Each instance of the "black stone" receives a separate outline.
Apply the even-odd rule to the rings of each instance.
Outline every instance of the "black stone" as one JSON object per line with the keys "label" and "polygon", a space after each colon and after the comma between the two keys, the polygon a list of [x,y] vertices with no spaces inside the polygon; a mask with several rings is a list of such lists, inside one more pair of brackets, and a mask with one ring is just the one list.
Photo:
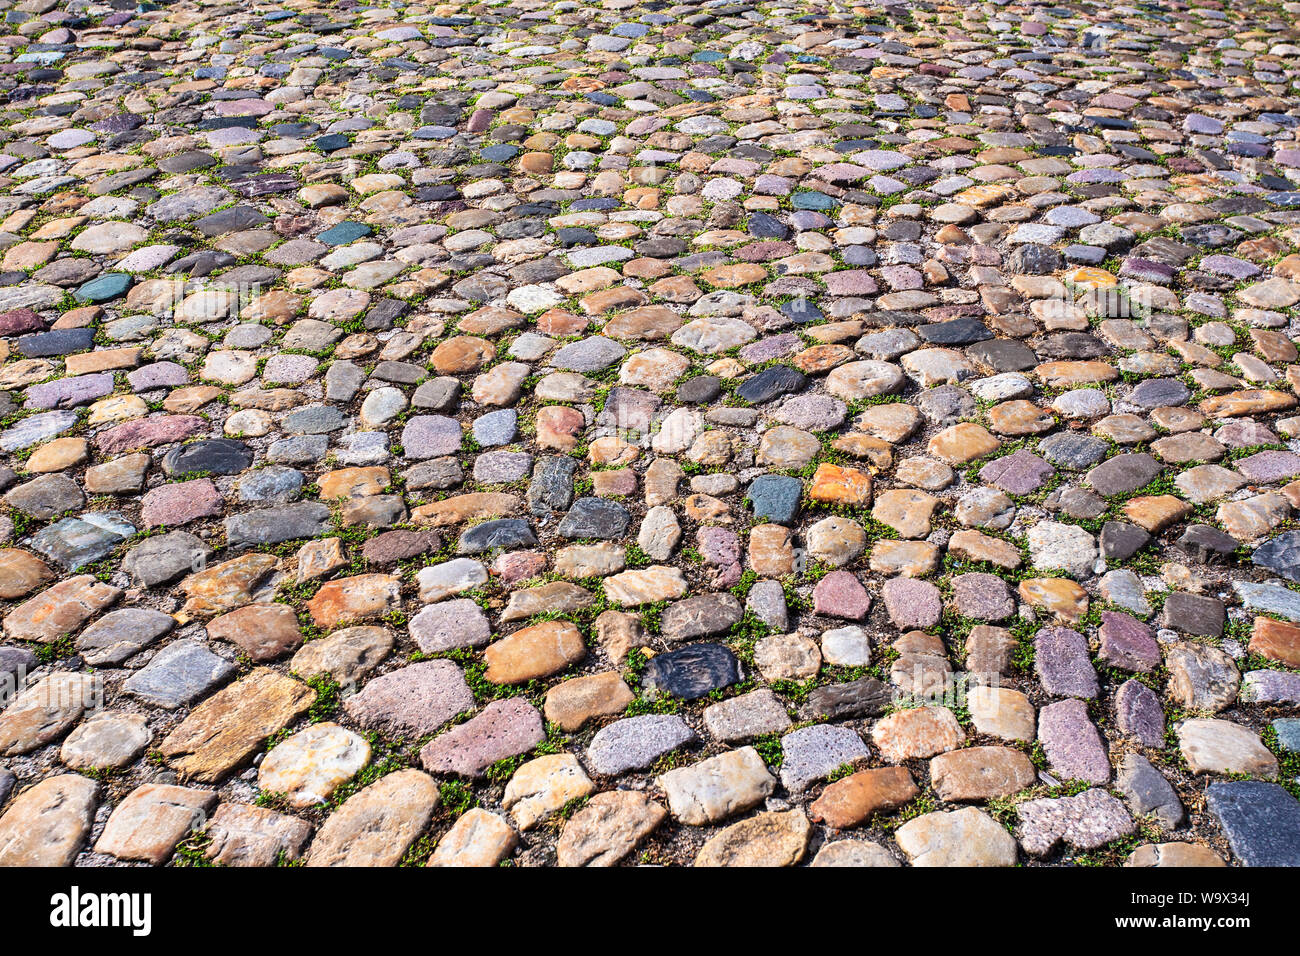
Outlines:
{"label": "black stone", "polygon": [[753,404],[762,404],[785,394],[799,392],[805,387],[808,378],[801,372],[786,365],[774,365],[748,379],[735,389],[735,395]]}
{"label": "black stone", "polygon": [[650,660],[642,674],[642,685],[647,688],[689,700],[697,699],[740,680],[739,665],[732,651],[723,645],[712,643],[699,643],[658,655]]}
{"label": "black stone", "polygon": [[834,720],[882,715],[893,702],[893,696],[888,686],[876,679],[869,677],[846,683],[832,684],[815,688],[810,693],[801,715],[805,719],[825,718]]}
{"label": "black stone", "polygon": [[721,394],[721,379],[716,376],[698,376],[681,383],[676,392],[676,401],[685,404],[706,404],[715,400]]}
{"label": "black stone", "polygon": [[315,140],[313,145],[322,152],[327,153],[336,151],[347,147],[350,142],[349,138],[343,134],[328,134]]}
{"label": "black stone", "polygon": [[983,323],[973,318],[961,318],[948,321],[917,326],[916,332],[928,343],[938,345],[965,345],[991,339],[995,336]]}
{"label": "black stone", "polygon": [[558,526],[557,531],[560,536],[571,539],[595,538],[600,539],[617,539],[623,536],[631,519],[630,512],[619,503],[603,498],[594,497],[585,497],[576,500]]}
{"label": "black stone", "polygon": [[163,471],[170,476],[184,475],[199,472],[208,472],[219,475],[235,475],[252,466],[254,455],[252,449],[243,442],[230,439],[204,439],[172,449],[163,457]]}
{"label": "black stone", "polygon": [[458,546],[458,554],[476,554],[497,550],[506,550],[537,545],[537,539],[529,523],[523,519],[498,519],[484,522],[468,529],[461,534]]}

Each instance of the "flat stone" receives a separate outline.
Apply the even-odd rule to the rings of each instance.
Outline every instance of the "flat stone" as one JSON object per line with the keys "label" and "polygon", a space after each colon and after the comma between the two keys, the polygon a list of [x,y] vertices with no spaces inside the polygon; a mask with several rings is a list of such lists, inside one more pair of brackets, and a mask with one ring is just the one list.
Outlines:
{"label": "flat stone", "polygon": [[352,796],[325,821],[312,844],[306,859],[307,866],[396,866],[428,824],[440,800],[439,788],[430,776],[413,769],[403,769],[384,776]]}
{"label": "flat stone", "polygon": [[1042,744],[1052,772],[1067,780],[1080,780],[1092,783],[1107,783],[1110,778],[1110,764],[1105,745],[1096,728],[1089,719],[1086,705],[1080,700],[1071,699],[1056,702],[1043,707],[1039,713],[1038,739]]}
{"label": "flat stone", "polygon": [[171,765],[197,782],[216,782],[246,760],[267,738],[306,711],[316,694],[302,683],[264,668],[259,668],[206,700],[192,711],[160,744],[159,749]]}
{"label": "flat stone", "polygon": [[60,751],[60,760],[71,769],[99,768],[116,769],[129,765],[144,752],[152,738],[144,715],[115,711],[102,710],[89,717],[76,727],[64,741]]}
{"label": "flat stone", "polygon": [[87,663],[93,666],[119,665],[135,654],[151,645],[174,628],[177,622],[170,615],[144,608],[123,608],[109,613],[98,619],[81,633],[77,640],[77,648]]}
{"label": "flat stone", "polygon": [[429,866],[444,867],[495,867],[512,854],[518,842],[518,835],[512,826],[502,817],[477,807],[471,807],[462,814],[440,840],[429,861]]}
{"label": "flat stone", "polygon": [[1277,775],[1278,763],[1275,757],[1261,742],[1259,736],[1247,728],[1228,720],[1195,718],[1184,721],[1177,729],[1180,750],[1192,773],[1236,773],[1271,778]]}
{"label": "flat stone", "polygon": [[1215,782],[1206,789],[1207,808],[1218,822],[1229,842],[1234,856],[1247,866],[1300,866],[1300,804],[1279,785],[1256,781]]}
{"label": "flat stone", "polygon": [[972,806],[955,811],[927,813],[903,824],[895,833],[898,844],[913,866],[1013,866],[1016,861],[1017,843],[1006,830],[985,813]]}
{"label": "flat stone", "polygon": [[622,713],[635,697],[618,672],[611,672],[582,676],[555,685],[547,692],[544,708],[545,718],[567,732],[576,731],[592,719]]}
{"label": "flat stone", "polygon": [[1090,659],[1087,642],[1078,632],[1062,627],[1048,627],[1040,630],[1035,637],[1035,670],[1046,691],[1054,696],[1092,698],[1097,695],[1099,688],[1097,676]]}
{"label": "flat stone", "polygon": [[522,697],[492,702],[467,722],[455,726],[430,742],[420,752],[421,762],[429,772],[452,773],[469,778],[479,778],[495,762],[529,751],[545,738],[541,714]]}
{"label": "flat stone", "polygon": [[971,747],[936,756],[930,761],[931,782],[936,794],[944,801],[985,800],[1008,796],[1031,786],[1037,777],[1032,762],[1020,751],[1004,747]]}
{"label": "flat stone", "polygon": [[1223,650],[1203,644],[1183,642],[1167,648],[1165,652],[1166,663],[1170,676],[1167,694],[1171,700],[1188,710],[1219,712],[1230,706],[1236,699],[1240,683],[1240,674],[1232,660]]}
{"label": "flat stone", "polygon": [[743,747],[705,760],[691,766],[672,770],[658,778],[657,782],[667,794],[671,815],[680,822],[691,825],[715,823],[750,809],[763,801],[775,789],[776,781],[768,771],[762,759],[752,747]]}
{"label": "flat stone", "polygon": [[290,661],[290,669],[308,679],[326,674],[343,688],[355,687],[387,657],[394,647],[394,634],[386,628],[373,626],[362,626],[341,629],[325,637],[308,642],[301,647]]}
{"label": "flat stone", "polygon": [[63,737],[88,709],[92,711],[100,705],[103,693],[102,680],[92,675],[62,671],[53,673],[25,687],[0,714],[0,755],[13,756],[28,753]]}
{"label": "flat stone", "polygon": [[902,767],[861,770],[826,786],[822,794],[808,809],[813,820],[838,829],[847,829],[868,821],[873,815],[891,812],[908,804],[920,794],[909,772]]}
{"label": "flat stone", "polygon": [[695,740],[695,734],[681,718],[674,715],[649,714],[616,721],[599,730],[587,747],[587,763],[593,772],[605,775],[613,775],[647,767],[660,757]]}
{"label": "flat stone", "polygon": [[207,829],[211,841],[204,852],[206,857],[221,865],[235,867],[272,867],[280,860],[293,861],[300,860],[311,834],[311,827],[306,821],[261,807],[222,802],[212,816]]}
{"label": "flat stone", "polygon": [[899,710],[877,722],[872,729],[872,739],[886,761],[898,763],[908,759],[929,757],[961,746],[965,736],[952,712],[944,707],[927,706]]}
{"label": "flat stone", "polygon": [[731,825],[721,831],[704,844],[694,862],[696,867],[757,866],[790,866],[800,861],[805,853],[811,829],[809,822],[802,810],[797,809],[781,812],[764,812]]}
{"label": "flat stone", "polygon": [[1165,741],[1165,713],[1159,697],[1149,688],[1136,679],[1131,679],[1121,685],[1115,696],[1116,724],[1121,733],[1134,735],[1143,745],[1150,747],[1163,746]]}
{"label": "flat stone", "polygon": [[162,784],[146,784],[134,790],[116,806],[94,848],[95,852],[110,855],[122,860],[137,860],[159,865],[169,858],[177,845],[216,804],[218,796],[212,791]]}
{"label": "flat stone", "polygon": [[1047,855],[1061,841],[1078,850],[1094,849],[1134,832],[1135,824],[1121,802],[1104,790],[1090,789],[1076,796],[1025,801],[1017,806],[1019,841],[1028,853],[1035,856]]}
{"label": "flat stone", "polygon": [[167,709],[175,709],[194,702],[231,678],[237,670],[234,665],[211,652],[204,643],[196,640],[177,640],[162,648],[145,667],[131,675],[122,685],[123,690],[148,702]]}
{"label": "flat stone", "polygon": [[81,774],[65,774],[48,777],[16,796],[0,819],[0,865],[16,867],[70,867],[90,833],[98,800],[99,784]]}
{"label": "flat stone", "polygon": [[738,663],[733,653],[722,644],[698,643],[656,656],[650,660],[642,674],[643,685],[648,689],[690,700],[705,696],[712,691],[737,682],[740,678]]}
{"label": "flat stone", "polygon": [[1163,828],[1176,829],[1185,820],[1185,810],[1174,789],[1167,779],[1143,756],[1138,754],[1127,754],[1122,760],[1117,778],[1117,785],[1132,813],[1140,817],[1152,813]]}
{"label": "flat stone", "polygon": [[781,783],[791,792],[801,792],[817,781],[823,779],[842,766],[853,764],[868,759],[869,751],[859,735],[847,726],[818,725],[793,731],[782,738],[784,757],[780,772]]}
{"label": "flat stone", "polygon": [[614,790],[597,794],[565,824],[556,846],[559,866],[613,866],[626,857],[668,817],[667,810],[643,793],[627,790]]}

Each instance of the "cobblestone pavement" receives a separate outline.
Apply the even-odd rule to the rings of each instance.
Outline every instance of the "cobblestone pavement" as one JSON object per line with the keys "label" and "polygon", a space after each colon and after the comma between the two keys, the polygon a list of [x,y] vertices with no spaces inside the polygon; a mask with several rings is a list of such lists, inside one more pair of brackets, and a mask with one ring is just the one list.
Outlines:
{"label": "cobblestone pavement", "polygon": [[0,865],[1300,865],[1300,251],[1300,2],[841,3],[620,0],[425,5],[6,0],[0,50],[0,681]]}

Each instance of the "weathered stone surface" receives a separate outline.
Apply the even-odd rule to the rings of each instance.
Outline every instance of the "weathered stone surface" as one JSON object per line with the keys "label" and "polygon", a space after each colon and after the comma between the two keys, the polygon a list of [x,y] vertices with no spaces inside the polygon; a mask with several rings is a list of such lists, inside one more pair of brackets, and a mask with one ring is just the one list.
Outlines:
{"label": "weathered stone surface", "polygon": [[63,737],[87,710],[96,710],[103,700],[103,681],[94,675],[62,671],[51,674],[28,686],[10,702],[0,715],[0,754],[11,756],[27,753]]}
{"label": "weathered stone surface", "polygon": [[420,753],[421,762],[428,771],[439,773],[454,773],[462,777],[473,778],[482,776],[486,768],[499,761],[529,751],[545,738],[541,714],[521,697],[491,702],[473,718],[446,731],[424,747]]}
{"label": "weathered stone surface", "polygon": [[913,866],[1013,866],[1016,861],[1016,842],[1006,830],[985,813],[972,806],[955,811],[927,813],[902,825],[895,834],[898,844]]}
{"label": "weathered stone surface", "polygon": [[1181,825],[1185,818],[1184,808],[1171,784],[1146,758],[1138,754],[1128,754],[1122,760],[1117,779],[1117,786],[1123,795],[1131,812],[1138,816],[1153,814],[1162,826],[1172,829]]}
{"label": "weathered stone surface", "polygon": [[1037,776],[1031,761],[1020,751],[1002,747],[972,747],[935,756],[930,763],[931,782],[936,794],[945,801],[987,800],[1010,795],[1031,786]]}
{"label": "weathered stone surface", "polygon": [[362,626],[343,629],[303,645],[290,660],[290,670],[309,679],[325,674],[344,688],[354,687],[386,658],[394,647],[394,636],[386,627]]}
{"label": "weathered stone surface", "polygon": [[1229,720],[1196,718],[1184,721],[1177,729],[1180,750],[1192,773],[1206,773],[1243,774],[1267,778],[1277,777],[1278,760],[1261,742],[1258,735],[1246,728]]}
{"label": "weathered stone surface", "polygon": [[1195,844],[1183,843],[1163,843],[1161,844],[1147,844],[1136,849],[1125,862],[1125,867],[1222,867],[1226,865],[1221,856],[1209,848]]}
{"label": "weathered stone surface", "polygon": [[789,727],[792,721],[781,702],[771,690],[763,688],[710,705],[704,709],[704,721],[709,733],[714,737],[724,742],[742,741],[771,733],[778,733]]}
{"label": "weathered stone surface", "polygon": [[1090,850],[1127,835],[1135,830],[1135,824],[1121,802],[1103,790],[1094,788],[1075,796],[1025,801],[1016,807],[1018,818],[1017,836],[1028,854],[1043,856],[1061,841],[1077,849]]}
{"label": "weathered stone surface", "polygon": [[1053,772],[1065,779],[1075,779],[1095,783],[1107,783],[1110,778],[1110,765],[1106,747],[1096,728],[1089,720],[1086,705],[1080,700],[1063,700],[1040,709],[1038,736]]}
{"label": "weathered stone surface", "polygon": [[262,662],[280,657],[299,646],[302,641],[301,631],[292,609],[283,605],[251,605],[219,616],[208,622],[207,631],[210,638],[227,641],[236,645],[252,660]]}
{"label": "weathered stone surface", "polygon": [[557,860],[560,866],[613,866],[633,851],[640,842],[657,828],[669,816],[664,808],[645,794],[636,791],[616,790],[598,793],[566,823],[557,843]]}
{"label": "weathered stone surface", "polygon": [[311,827],[306,821],[265,808],[223,802],[212,816],[206,834],[212,839],[204,853],[206,857],[221,865],[239,867],[270,867],[282,860],[292,862],[300,859],[311,834]]}
{"label": "weathered stone surface", "polygon": [[1300,804],[1279,785],[1257,781],[1215,782],[1206,789],[1206,807],[1218,822],[1229,842],[1234,856],[1246,866],[1300,866]]}
{"label": "weathered stone surface", "polygon": [[177,843],[192,830],[202,825],[217,800],[216,792],[170,785],[146,784],[131,792],[114,810],[94,847],[95,852],[107,854],[122,860],[137,860],[159,865],[170,857]]}
{"label": "weathered stone surface", "polygon": [[464,812],[441,838],[427,865],[441,867],[494,867],[511,854],[518,843],[518,834],[504,818],[477,807],[472,807]]}
{"label": "weathered stone surface", "polygon": [[869,750],[859,735],[848,726],[834,726],[820,725],[795,730],[781,738],[784,757],[780,773],[782,783],[791,792],[800,792],[842,767],[866,760],[869,756]]}
{"label": "weathered stone surface", "polygon": [[174,768],[196,782],[217,782],[245,761],[267,738],[306,711],[315,698],[315,693],[305,684],[261,667],[203,702],[160,743],[159,750]]}
{"label": "weathered stone surface", "polygon": [[902,767],[862,770],[827,785],[821,796],[808,807],[812,819],[838,829],[845,829],[862,824],[878,813],[888,813],[905,805],[917,797],[920,792],[908,771]]}
{"label": "weathered stone surface", "polygon": [[370,760],[371,748],[364,738],[335,724],[327,722],[313,725],[281,741],[263,760],[259,767],[258,784],[261,790],[283,795],[290,806],[300,808],[325,803],[336,788],[351,778]]}
{"label": "weathered stone surface", "polygon": [[808,820],[803,811],[796,809],[782,812],[765,812],[728,826],[704,844],[695,860],[696,867],[759,866],[765,867],[794,865],[804,858],[811,828]]}
{"label": "weathered stone surface", "polygon": [[[262,764],[288,760],[323,720],[379,742],[368,784],[432,746],[451,806],[400,836],[410,863],[683,865],[727,825],[800,811],[858,772],[904,766],[927,796],[955,795],[1005,825],[1018,798],[964,770],[1024,770],[1010,750],[1047,757],[1035,789],[1111,783],[1101,764],[1146,753],[1156,772],[1184,721],[1225,719],[1290,754],[1300,693],[1300,346],[1300,157],[1294,4],[811,4],[522,3],[418,6],[13,1],[5,7],[0,157],[0,722],[14,695],[55,674],[102,677],[109,716],[73,722],[0,769],[0,811],[62,758],[108,781],[92,840],[132,788],[191,784],[155,748],[260,666],[321,691],[318,704],[258,743],[218,781],[228,829],[211,832],[214,861],[270,866],[297,861],[340,810],[334,797],[283,813],[248,811]],[[810,793],[782,786],[723,820],[672,824],[635,852],[664,813],[657,778],[748,746]],[[871,841],[811,830],[804,850],[819,865],[904,863],[890,809]],[[1229,857],[1215,816],[1188,798],[1187,818],[1139,855],[1157,862]],[[587,816],[548,768],[567,754],[609,794],[647,792]],[[602,773],[584,761],[640,716],[682,721],[645,734],[633,763]],[[1059,841],[1043,862],[1119,862],[1118,843],[1087,851]],[[817,749],[843,730],[868,753],[827,767]],[[1136,808],[1161,788],[1137,770],[1116,794]],[[532,743],[537,714],[502,715],[512,694],[544,714],[545,739]],[[502,788],[527,763],[515,804],[502,810]]]}
{"label": "weathered stone surface", "polygon": [[547,621],[520,630],[491,644],[484,652],[484,659],[488,665],[484,678],[494,683],[512,684],[549,676],[564,670],[586,656],[586,647],[581,634],[574,624],[563,621]]}
{"label": "weathered stone surface", "polygon": [[610,724],[600,730],[593,738],[587,749],[587,764],[594,773],[612,775],[648,766],[661,756],[693,741],[696,735],[681,718],[674,715],[661,715],[652,714],[627,718]]}
{"label": "weathered stone surface", "polygon": [[658,778],[657,783],[667,794],[670,812],[675,819],[685,824],[700,825],[715,823],[756,806],[772,793],[777,781],[768,771],[761,757],[752,747],[743,747],[705,760],[691,766],[674,769]]}
{"label": "weathered stone surface", "polygon": [[100,582],[90,575],[80,575],[60,581],[21,604],[7,614],[4,619],[4,633],[9,638],[48,643],[75,632],[91,617],[114,603],[123,594],[120,589]]}
{"label": "weathered stone surface", "polygon": [[345,711],[355,720],[366,727],[420,735],[433,732],[453,717],[474,707],[474,697],[459,666],[448,660],[431,660],[407,665],[370,680],[361,691],[344,702]]}
{"label": "weathered stone surface", "polygon": [[0,820],[0,867],[70,867],[91,831],[100,787],[96,782],[79,774],[66,774],[48,777],[20,793],[11,801]]}
{"label": "weathered stone surface", "polygon": [[72,731],[64,741],[59,755],[62,762],[72,769],[95,768],[117,769],[132,763],[146,748],[152,738],[145,719],[142,715],[117,711],[100,710],[86,719]]}
{"label": "weathered stone surface", "polygon": [[547,817],[574,801],[590,795],[596,789],[573,754],[553,754],[537,758],[522,765],[507,783],[502,801],[503,808],[509,811],[515,826],[522,830],[529,830]]}
{"label": "weathered stone surface", "polygon": [[619,673],[612,671],[579,677],[555,685],[547,692],[544,708],[545,718],[567,732],[576,731],[591,719],[622,713],[635,697]]}
{"label": "weathered stone surface", "polygon": [[919,707],[900,710],[878,721],[872,728],[872,738],[885,760],[895,763],[912,758],[927,757],[960,746],[965,736],[952,712],[945,707]]}
{"label": "weathered stone surface", "polygon": [[387,775],[352,796],[328,819],[315,838],[306,859],[306,866],[396,866],[427,825],[440,800],[438,787],[431,777],[416,770],[404,769]]}
{"label": "weathered stone surface", "polygon": [[1095,697],[1098,691],[1097,675],[1091,663],[1086,640],[1076,631],[1062,627],[1042,628],[1035,637],[1035,670],[1045,690],[1052,695],[1090,698]]}
{"label": "weathered stone surface", "polygon": [[1225,652],[1211,646],[1186,642],[1166,648],[1165,657],[1170,676],[1167,695],[1176,703],[1189,710],[1218,712],[1230,706],[1236,698],[1241,676],[1235,665]]}

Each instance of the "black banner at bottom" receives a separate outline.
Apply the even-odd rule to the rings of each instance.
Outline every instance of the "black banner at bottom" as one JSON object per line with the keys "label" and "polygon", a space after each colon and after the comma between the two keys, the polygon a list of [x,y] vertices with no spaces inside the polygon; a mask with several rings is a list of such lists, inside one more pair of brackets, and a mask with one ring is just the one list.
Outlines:
{"label": "black banner at bottom", "polygon": [[[406,870],[216,869],[187,870],[138,868],[0,871],[0,899],[22,933],[64,942],[110,940],[130,950],[199,942],[211,934],[256,930],[259,946],[276,943],[341,945],[351,937],[373,943],[376,925],[398,925],[437,913],[453,919],[444,929],[528,924],[567,912],[589,932],[607,920],[612,931],[628,933],[671,900],[691,901],[682,912],[732,914],[716,932],[731,945],[750,932],[767,945],[786,931],[805,942],[818,925],[848,929],[859,918],[868,925],[923,926],[960,916],[959,924],[973,930],[986,917],[991,932],[1019,931],[1093,939],[1100,935],[1200,934],[1218,943],[1261,930],[1283,933],[1292,922],[1285,901],[1295,896],[1290,871],[1255,869],[1066,869],[1033,867],[1002,870],[953,869],[690,870],[641,867],[638,872],[498,869],[491,871]],[[694,919],[693,939],[708,931]]]}

